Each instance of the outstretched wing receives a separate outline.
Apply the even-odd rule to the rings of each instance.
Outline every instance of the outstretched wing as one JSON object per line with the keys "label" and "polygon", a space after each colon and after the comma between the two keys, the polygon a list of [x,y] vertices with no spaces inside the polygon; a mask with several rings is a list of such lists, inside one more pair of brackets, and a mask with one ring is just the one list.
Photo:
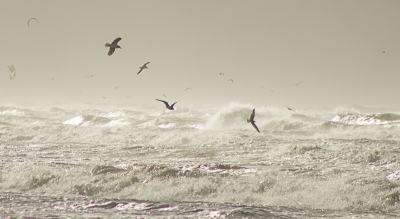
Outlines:
{"label": "outstretched wing", "polygon": [[[163,102],[166,106],[168,109],[169,107],[169,106],[168,102],[167,102],[163,100],[157,99],[155,100]],[[174,102],[174,104],[175,104],[175,103]]]}
{"label": "outstretched wing", "polygon": [[171,105],[172,109],[176,103],[180,101],[180,100],[176,102]]}
{"label": "outstretched wing", "polygon": [[254,108],[250,117],[250,121],[254,121],[255,113],[255,108]]}
{"label": "outstretched wing", "polygon": [[120,36],[119,38],[117,38],[111,43],[114,44],[116,45],[121,39]]}
{"label": "outstretched wing", "polygon": [[37,20],[35,21],[39,22],[38,19],[34,18],[30,18],[32,19],[29,19],[27,23],[27,24],[29,28],[29,24],[31,20]]}
{"label": "outstretched wing", "polygon": [[137,74],[141,73],[143,69],[141,66],[140,69],[138,73]]}
{"label": "outstretched wing", "polygon": [[254,122],[251,122],[252,126],[256,129],[256,131],[260,133],[259,129],[258,128]]}
{"label": "outstretched wing", "polygon": [[151,63],[149,62],[148,62],[144,64],[143,67],[147,67],[147,64]]}
{"label": "outstretched wing", "polygon": [[110,56],[114,53],[115,49],[116,48],[110,47],[108,54],[108,56]]}

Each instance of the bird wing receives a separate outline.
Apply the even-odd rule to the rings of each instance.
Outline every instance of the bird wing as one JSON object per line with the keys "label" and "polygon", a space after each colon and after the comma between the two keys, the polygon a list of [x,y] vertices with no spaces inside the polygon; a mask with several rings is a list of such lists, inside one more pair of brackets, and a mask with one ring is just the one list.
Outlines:
{"label": "bird wing", "polygon": [[252,126],[256,129],[256,131],[260,133],[259,129],[258,128],[254,122],[251,122]]}
{"label": "bird wing", "polygon": [[28,27],[29,27],[29,22],[34,19],[35,21],[36,19],[38,23],[39,22],[38,19],[34,18],[30,18],[32,19],[29,19],[27,23]]}
{"label": "bird wing", "polygon": [[108,56],[110,56],[114,53],[115,49],[115,48],[110,47],[108,54]]}
{"label": "bird wing", "polygon": [[[168,102],[163,100],[157,99],[155,100],[163,102],[166,106],[168,109],[169,105]],[[175,103],[174,102],[174,104],[175,104]]]}
{"label": "bird wing", "polygon": [[172,109],[173,108],[175,104],[179,102],[180,100],[176,102],[171,105]]}
{"label": "bird wing", "polygon": [[254,121],[255,113],[255,108],[254,108],[250,117],[250,121]]}
{"label": "bird wing", "polygon": [[141,72],[143,69],[141,66],[140,69],[138,73],[137,74],[141,73]]}
{"label": "bird wing", "polygon": [[119,38],[117,38],[111,43],[114,44],[116,45],[121,39],[120,36]]}
{"label": "bird wing", "polygon": [[143,67],[147,67],[147,64],[151,63],[149,62],[148,62],[144,64]]}

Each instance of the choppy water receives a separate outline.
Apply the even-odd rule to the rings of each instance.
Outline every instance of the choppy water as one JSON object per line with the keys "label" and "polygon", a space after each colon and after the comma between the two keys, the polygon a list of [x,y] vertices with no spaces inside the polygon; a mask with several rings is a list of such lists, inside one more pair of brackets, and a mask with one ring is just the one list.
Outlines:
{"label": "choppy water", "polygon": [[257,133],[246,121],[254,106],[233,103],[228,106],[218,109],[179,108],[175,111],[166,111],[158,105],[119,108],[99,106],[46,108],[0,107],[0,217],[4,218],[117,218],[148,217],[238,218],[398,218],[400,214],[399,208],[400,182],[400,109],[376,109],[361,107],[289,111],[278,107],[256,107],[256,121],[261,132]]}

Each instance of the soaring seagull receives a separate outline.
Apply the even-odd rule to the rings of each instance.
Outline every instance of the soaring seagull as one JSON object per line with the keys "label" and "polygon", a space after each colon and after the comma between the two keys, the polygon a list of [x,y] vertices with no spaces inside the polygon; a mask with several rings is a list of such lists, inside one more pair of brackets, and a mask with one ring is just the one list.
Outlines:
{"label": "soaring seagull", "polygon": [[247,123],[249,123],[249,121],[252,125],[256,130],[256,131],[260,133],[259,129],[258,128],[255,123],[254,119],[255,115],[255,110],[254,108],[250,117],[250,119],[247,119]]}
{"label": "soaring seagull", "polygon": [[292,84],[296,86],[297,86],[303,82],[301,81],[295,84]]}
{"label": "soaring seagull", "polygon": [[116,48],[118,48],[122,49],[118,44],[117,46],[118,42],[122,39],[120,38],[121,37],[117,38],[112,42],[112,44],[107,43],[106,42],[105,47],[110,47],[108,54],[108,56],[111,56],[114,52]]}
{"label": "soaring seagull", "polygon": [[290,111],[292,111],[297,112],[293,109],[288,107],[286,108]]}
{"label": "soaring seagull", "polygon": [[14,79],[16,75],[16,71],[14,65],[10,65],[12,66],[6,66],[9,68],[10,72],[10,80],[13,80]]}
{"label": "soaring seagull", "polygon": [[38,19],[34,18],[30,18],[32,19],[29,19],[27,23],[27,24],[29,28],[29,24],[31,20],[35,20],[39,23]]}
{"label": "soaring seagull", "polygon": [[157,99],[156,100],[164,103],[167,109],[171,110],[175,110],[174,107],[174,105],[178,102],[180,101],[178,101],[174,103],[170,106],[168,102],[163,100]]}
{"label": "soaring seagull", "polygon": [[148,68],[147,65],[148,64],[151,62],[148,62],[143,65],[144,66],[139,67],[140,69],[138,73],[137,74],[141,73],[143,69],[147,69]]}
{"label": "soaring seagull", "polygon": [[190,87],[188,87],[184,89],[186,90],[184,91],[188,90],[192,90],[192,88]]}
{"label": "soaring seagull", "polygon": [[219,75],[223,76],[225,74],[223,73],[219,73]]}

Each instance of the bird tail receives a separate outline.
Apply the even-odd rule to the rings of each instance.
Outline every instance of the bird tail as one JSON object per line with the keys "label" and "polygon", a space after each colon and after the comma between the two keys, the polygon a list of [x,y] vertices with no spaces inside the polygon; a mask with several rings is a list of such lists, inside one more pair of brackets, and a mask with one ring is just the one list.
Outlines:
{"label": "bird tail", "polygon": [[110,47],[112,45],[108,43],[107,44],[106,42],[105,47]]}

